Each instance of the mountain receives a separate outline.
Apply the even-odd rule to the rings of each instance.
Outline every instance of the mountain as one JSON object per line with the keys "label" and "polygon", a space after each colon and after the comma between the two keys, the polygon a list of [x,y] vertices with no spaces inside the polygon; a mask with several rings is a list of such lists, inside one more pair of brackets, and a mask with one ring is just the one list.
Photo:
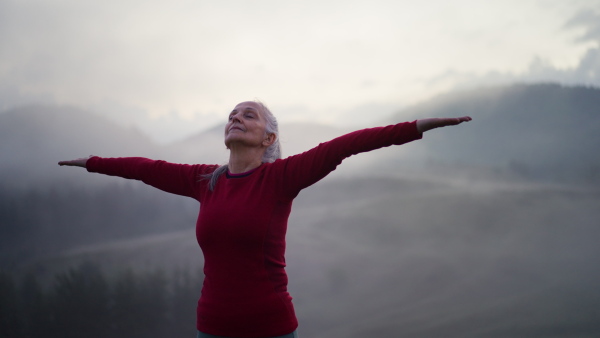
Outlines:
{"label": "mountain", "polygon": [[[62,168],[57,165],[57,161],[92,155],[108,157],[138,156],[165,160],[178,163],[225,163],[228,158],[228,153],[223,143],[223,126],[216,126],[205,131],[192,135],[181,141],[161,147],[153,142],[151,138],[134,128],[124,128],[101,116],[79,108],[64,106],[27,106],[0,113],[0,186],[7,188],[26,188],[77,183],[91,185],[107,181],[73,168]],[[319,143],[343,134],[344,130],[317,124],[285,124],[280,127],[282,145],[286,156],[307,150]]]}
{"label": "mountain", "polygon": [[585,183],[600,183],[600,158],[597,154],[600,144],[600,89],[580,86],[569,87],[556,84],[509,85],[448,93],[401,111],[388,121],[434,117],[449,117],[469,115],[473,117],[473,121],[455,128],[445,128],[429,132],[416,146],[417,150],[414,158],[433,167],[438,166],[443,170],[450,164],[503,168],[528,178],[577,181]]}
{"label": "mountain", "polygon": [[[522,84],[448,93],[400,111],[381,123],[382,125],[428,117],[440,117],[470,115],[474,118],[471,122],[455,127],[443,128],[426,133],[423,139],[400,147],[391,147],[347,159],[332,176],[375,174],[384,175],[409,170],[424,173],[460,176],[465,178],[490,177],[514,179],[557,181],[600,184],[600,156],[595,155],[600,145],[600,89],[587,87],[568,87],[555,84]],[[229,157],[223,142],[223,126],[217,126],[167,146],[158,146],[147,136],[132,128],[123,128],[102,117],[73,107],[43,106],[31,106],[0,113],[0,186],[35,186],[68,181],[95,181],[98,180],[71,168],[58,168],[56,161],[93,154],[107,157],[130,156],[141,156],[182,163],[225,163]],[[282,147],[284,156],[297,154],[351,130],[308,123],[295,123],[280,125]]]}
{"label": "mountain", "polygon": [[85,176],[82,171],[71,168],[62,168],[57,165],[57,161],[85,157],[91,154],[108,157],[133,156],[160,157],[161,149],[138,130],[123,128],[102,117],[75,107],[49,106],[27,106],[0,113],[0,184],[7,188],[31,188],[52,185],[60,185],[83,181],[94,182],[98,180],[89,175]]}

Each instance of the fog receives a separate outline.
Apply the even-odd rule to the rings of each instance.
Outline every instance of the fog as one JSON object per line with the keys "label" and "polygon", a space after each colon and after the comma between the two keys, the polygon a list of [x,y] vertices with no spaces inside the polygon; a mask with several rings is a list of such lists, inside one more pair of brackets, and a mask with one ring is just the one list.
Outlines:
{"label": "fog", "polygon": [[98,1],[0,0],[0,287],[0,337],[195,337],[195,308],[202,281],[203,258],[193,235],[199,203],[134,182],[56,165],[57,161],[92,155],[108,157],[139,156],[181,163],[226,163],[228,154],[223,144],[223,124],[228,112],[239,101],[258,98],[266,102],[279,119],[284,156],[294,155],[349,131],[428,117],[473,116],[471,123],[427,132],[422,140],[350,157],[324,180],[302,191],[294,204],[287,235],[287,270],[302,337],[600,337],[600,225],[600,114],[600,8],[597,0],[416,1],[245,1]]}
{"label": "fog", "polygon": [[[598,256],[597,193],[554,190],[545,187],[469,189],[463,186],[434,185],[427,188],[404,187],[397,180],[395,186],[388,181],[381,184],[395,189],[380,189],[370,198],[331,207],[312,206],[310,212],[294,214],[297,222],[309,215],[315,215],[310,227],[317,230],[307,234],[299,227],[290,229],[290,253],[296,248],[309,248],[289,257],[290,268],[301,257],[321,266],[317,273],[310,274],[310,269],[298,271],[290,269],[291,285],[311,289],[321,285],[318,295],[320,304],[300,302],[301,315],[311,319],[306,322],[322,324],[313,336],[375,336],[380,334],[418,337],[543,336],[549,334],[568,337],[584,333],[591,336],[598,330],[596,309],[598,296],[594,286],[600,276],[599,270],[589,258]],[[373,180],[369,179],[352,191],[365,191]],[[300,243],[294,243],[297,238],[305,239]]]}
{"label": "fog", "polygon": [[[460,111],[474,116],[473,122],[426,133],[422,140],[351,157],[321,182],[304,190],[296,200],[289,223],[286,256],[290,290],[300,322],[299,333],[304,337],[353,337],[376,336],[431,337],[592,337],[600,334],[599,245],[600,198],[597,149],[600,144],[597,134],[599,89],[541,84],[505,86],[451,93],[397,112],[403,116],[443,116]],[[159,337],[177,326],[177,335],[194,336],[194,308],[201,284],[202,256],[195,239],[193,226],[199,205],[194,201],[158,191],[141,183],[88,173],[79,168],[57,167],[56,161],[91,154],[106,156],[143,156],[187,163],[223,163],[226,159],[221,125],[166,146],[157,145],[145,134],[119,125],[81,108],[54,106],[30,106],[0,113],[0,255],[2,311],[12,314],[13,321],[4,321],[2,330],[12,337],[34,333],[36,328],[44,328],[49,336],[66,336],[66,332],[131,337],[133,332]],[[286,156],[301,151],[349,131],[316,124],[282,124],[282,139]],[[61,320],[83,322],[101,315],[110,331],[83,325],[65,332]],[[53,318],[35,315],[42,308],[56,314]],[[162,301],[148,307],[146,300],[152,294]],[[97,304],[96,310],[77,310],[83,304]],[[394,114],[382,120],[382,124],[400,118]],[[126,302],[123,289],[135,296]],[[24,295],[39,294],[37,303]],[[87,279],[87,289],[75,287]]]}

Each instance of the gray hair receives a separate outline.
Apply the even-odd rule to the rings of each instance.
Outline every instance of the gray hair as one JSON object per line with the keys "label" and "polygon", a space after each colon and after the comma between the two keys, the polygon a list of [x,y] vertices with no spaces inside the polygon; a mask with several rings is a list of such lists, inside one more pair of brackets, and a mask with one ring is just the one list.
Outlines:
{"label": "gray hair", "polygon": [[253,101],[258,104],[261,109],[263,116],[266,120],[266,134],[274,134],[276,138],[274,143],[267,148],[263,156],[262,161],[264,163],[271,163],[276,160],[281,158],[281,147],[279,138],[279,134],[278,123],[275,117],[268,108],[265,104],[257,100]]}
{"label": "gray hair", "polygon": [[[266,149],[261,160],[264,163],[271,163],[281,158],[281,146],[279,138],[279,132],[277,119],[275,117],[265,104],[257,100],[252,101],[259,105],[259,107],[263,117],[266,119],[266,125],[265,132],[268,134],[275,134],[275,142]],[[220,166],[211,173],[210,174],[202,175],[202,179],[208,179],[209,191],[213,191],[220,176],[228,171],[228,164]]]}

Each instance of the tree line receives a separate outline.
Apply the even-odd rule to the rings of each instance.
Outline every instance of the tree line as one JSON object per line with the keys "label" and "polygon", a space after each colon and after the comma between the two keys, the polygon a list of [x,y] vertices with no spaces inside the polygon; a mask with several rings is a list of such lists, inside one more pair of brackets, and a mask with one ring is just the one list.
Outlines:
{"label": "tree line", "polygon": [[92,338],[97,337],[149,338],[156,337],[194,337],[196,332],[195,325],[195,309],[203,278],[202,274],[180,269],[168,274],[160,270],[152,272],[136,272],[131,269],[124,270],[111,276],[102,271],[99,266],[92,263],[84,263],[67,271],[56,274],[52,285],[44,287],[33,274],[18,278],[5,271],[0,272],[0,337],[9,337],[13,338],[30,337]]}

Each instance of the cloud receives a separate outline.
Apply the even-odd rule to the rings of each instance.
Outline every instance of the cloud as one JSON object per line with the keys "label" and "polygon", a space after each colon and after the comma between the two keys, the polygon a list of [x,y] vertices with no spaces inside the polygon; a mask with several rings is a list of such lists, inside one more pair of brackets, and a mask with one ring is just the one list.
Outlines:
{"label": "cloud", "polygon": [[587,44],[592,43],[575,67],[562,69],[554,66],[552,64],[540,57],[535,58],[531,63],[528,70],[520,76],[522,80],[534,82],[553,81],[574,85],[579,84],[600,87],[600,12],[593,9],[586,9],[578,12],[570,19],[567,22],[564,27],[565,31],[581,29],[583,31],[577,36],[576,41],[581,44]]}
{"label": "cloud", "polygon": [[586,9],[580,11],[575,15],[565,24],[565,28],[569,29],[576,28],[583,28],[584,32],[579,38],[578,40],[583,42],[590,41],[600,42],[600,12],[596,10],[590,9]]}
{"label": "cloud", "polygon": [[[252,1],[228,0],[219,2],[180,0],[168,2],[153,0],[144,1],[9,0],[0,2],[0,110],[32,102],[43,102],[78,105],[122,119],[122,124],[133,124],[153,134],[170,129],[164,140],[189,131],[183,126],[196,126],[200,129],[210,128],[237,102],[259,97],[276,111],[281,121],[301,120],[327,123],[350,117],[362,125],[365,118],[380,118],[370,109],[395,110],[460,85],[531,79],[552,79],[596,83],[590,71],[596,69],[596,54],[591,52],[576,70],[575,64],[592,40],[585,38],[574,51],[568,32],[587,29],[585,36],[595,36],[596,16],[577,11],[585,1],[567,5],[560,1],[517,0],[488,3],[472,0],[456,0],[451,3],[377,0],[350,2],[338,0],[277,1],[273,0]],[[561,19],[577,13],[565,28]]]}
{"label": "cloud", "polygon": [[459,71],[451,69],[427,80],[426,85],[435,88],[460,89],[490,85],[503,85],[517,82],[534,83],[556,82],[567,85],[582,85],[600,87],[600,12],[588,9],[578,12],[566,22],[562,29],[568,32],[579,31],[575,39],[576,43],[588,46],[576,64],[570,67],[559,67],[547,58],[540,56],[535,56],[524,70],[520,72],[495,70],[482,73]]}
{"label": "cloud", "polygon": [[530,65],[528,72],[517,78],[528,82],[542,82],[553,81],[571,85],[586,85],[600,87],[600,48],[594,48],[588,50],[576,67],[568,69],[559,69],[540,58],[534,59]]}

